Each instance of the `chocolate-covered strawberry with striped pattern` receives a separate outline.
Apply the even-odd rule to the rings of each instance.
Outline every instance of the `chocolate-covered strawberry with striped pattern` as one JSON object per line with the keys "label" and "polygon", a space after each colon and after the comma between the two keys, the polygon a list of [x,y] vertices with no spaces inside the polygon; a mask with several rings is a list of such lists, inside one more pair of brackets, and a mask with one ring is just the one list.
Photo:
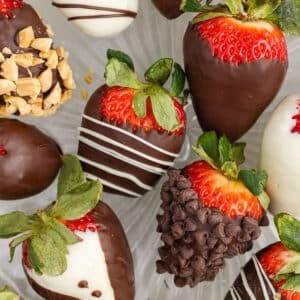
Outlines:
{"label": "chocolate-covered strawberry with striped pattern", "polygon": [[280,241],[268,246],[253,256],[251,260],[244,267],[227,294],[224,300],[248,299],[265,300],[269,299],[296,300],[300,300],[300,277],[299,273],[300,257],[300,222],[289,214],[285,213],[280,213],[273,218],[279,235]]}
{"label": "chocolate-covered strawberry with striped pattern", "polygon": [[[178,156],[184,140],[186,116],[178,96],[183,92],[185,83],[185,74],[181,67],[170,58],[163,58],[154,63],[145,73],[145,82],[140,81],[134,71],[132,60],[122,52],[108,49],[107,55],[109,59],[105,71],[106,84],[97,89],[88,101],[84,113],[80,130],[78,154],[84,170],[90,178],[98,177],[102,181],[105,191],[123,194],[132,197],[137,197],[141,196],[151,189],[160,177],[173,163]],[[172,75],[171,90],[167,91],[163,86],[174,68]]]}
{"label": "chocolate-covered strawberry with striped pattern", "polygon": [[261,232],[260,227],[268,224],[265,211],[269,203],[269,199],[264,189],[267,179],[267,175],[264,171],[258,172],[251,170],[240,170],[237,166],[244,162],[243,150],[246,144],[240,143],[231,144],[226,136],[222,136],[219,140],[216,133],[212,131],[201,135],[194,150],[202,159],[191,164],[182,170],[173,169],[169,171],[169,180],[164,183],[161,192],[163,214],[157,217],[158,223],[157,231],[161,233],[161,239],[164,244],[158,251],[160,258],[157,262],[157,273],[163,273],[167,272],[175,275],[174,280],[176,286],[181,287],[187,285],[193,287],[202,281],[213,280],[218,272],[225,266],[225,258],[231,258],[237,255],[242,254],[251,249],[254,241],[259,237]]}

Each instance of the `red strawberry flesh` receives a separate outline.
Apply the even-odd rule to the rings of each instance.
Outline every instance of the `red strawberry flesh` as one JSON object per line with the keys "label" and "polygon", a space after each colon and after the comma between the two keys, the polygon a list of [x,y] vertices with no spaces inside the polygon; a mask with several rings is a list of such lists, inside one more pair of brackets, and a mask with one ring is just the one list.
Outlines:
{"label": "red strawberry flesh", "polygon": [[298,100],[298,104],[297,108],[299,111],[299,113],[294,116],[293,115],[293,120],[297,121],[296,122],[296,125],[292,128],[291,132],[294,133],[299,133],[300,135],[300,100]]}
{"label": "red strawberry flesh", "polygon": [[282,300],[300,300],[300,292],[289,290],[284,289],[280,288],[285,282],[285,280],[283,280],[276,282],[273,280],[274,276],[286,265],[292,260],[296,258],[294,257],[299,254],[285,247],[281,242],[277,242],[269,247],[261,254],[259,259],[262,266],[264,270],[274,286],[278,289],[282,297]]}
{"label": "red strawberry flesh", "polygon": [[8,18],[12,17],[11,16],[10,11],[14,9],[21,8],[25,5],[24,4],[22,0],[0,0],[0,12]]}
{"label": "red strawberry flesh", "polygon": [[204,161],[197,161],[186,168],[187,176],[191,181],[193,189],[197,192],[199,198],[203,201],[204,205],[213,208],[217,208],[230,218],[234,219],[239,216],[250,216],[258,220],[262,218],[264,211],[257,197],[254,196],[240,181],[227,179],[221,172],[215,169],[206,162]]}
{"label": "red strawberry flesh", "polygon": [[0,156],[4,156],[8,153],[7,152],[3,145],[0,144]]}
{"label": "red strawberry flesh", "polygon": [[283,62],[287,62],[287,48],[283,33],[275,26],[263,21],[252,22],[246,21],[242,21],[232,18],[220,17],[218,18],[210,19],[196,24],[200,36],[208,42],[212,50],[212,55],[219,58],[225,62],[230,62],[238,65],[244,62],[250,62],[262,59],[275,59]]}
{"label": "red strawberry flesh", "polygon": [[[156,121],[153,113],[149,99],[147,101],[147,112],[145,117],[141,119],[136,115],[133,109],[132,101],[134,96],[135,90],[131,88],[122,87],[114,86],[106,89],[102,99],[100,111],[101,115],[106,118],[112,123],[114,123],[118,126],[124,123],[127,124],[131,124],[133,127],[133,131],[139,128],[143,128],[147,132],[153,129],[163,132],[164,130]],[[185,114],[183,109],[181,105],[175,100],[173,100],[174,106],[176,110],[178,117],[181,126],[175,131],[175,134],[179,135],[183,133],[184,129],[185,119]]]}

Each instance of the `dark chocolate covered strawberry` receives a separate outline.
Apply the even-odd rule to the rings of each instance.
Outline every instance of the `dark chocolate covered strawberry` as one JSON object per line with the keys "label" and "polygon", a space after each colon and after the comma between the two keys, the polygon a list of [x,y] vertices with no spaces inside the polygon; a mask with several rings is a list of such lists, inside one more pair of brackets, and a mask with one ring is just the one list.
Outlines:
{"label": "dark chocolate covered strawberry", "polygon": [[260,235],[260,226],[267,225],[267,219],[265,215],[269,200],[264,190],[267,178],[267,173],[253,170],[239,170],[238,165],[244,162],[243,152],[245,144],[240,143],[232,144],[224,135],[218,140],[216,132],[206,132],[199,138],[197,146],[193,149],[204,159],[193,163],[182,170],[173,169],[169,171],[169,180],[164,183],[161,192],[163,214],[158,216],[158,231],[164,244],[159,250],[160,259],[157,263],[157,273],[163,273],[167,272],[175,275],[174,281],[177,286],[181,287],[187,285],[193,287],[201,281],[213,280],[216,275],[225,265],[225,258],[230,258],[244,253],[252,248],[253,243]]}
{"label": "dark chocolate covered strawberry", "polygon": [[79,160],[75,156],[65,155],[63,159],[63,164],[58,183],[57,201],[43,210],[38,210],[32,215],[27,215],[19,211],[0,216],[0,238],[13,238],[10,243],[10,255],[12,260],[17,246],[22,244],[23,250],[22,260],[24,271],[30,284],[37,293],[47,300],[69,300],[82,299],[91,300],[99,298],[109,300],[134,300],[135,289],[134,285],[133,262],[127,240],[122,227],[117,217],[107,205],[99,201],[102,187],[99,181],[85,181]]}
{"label": "dark chocolate covered strawberry", "polygon": [[264,110],[275,97],[285,77],[288,64],[288,53],[283,31],[293,34],[299,34],[300,22],[298,17],[300,4],[296,1],[225,1],[224,5],[220,4],[216,5],[204,4],[187,0],[185,4],[185,10],[196,11],[200,12],[189,25],[184,36],[184,58],[186,72],[194,107],[200,124],[203,130],[215,130],[220,135],[224,133],[233,141],[238,139],[253,125]]}
{"label": "dark chocolate covered strawberry", "polygon": [[[129,57],[123,53],[109,49],[108,54],[109,61],[106,66],[106,84],[97,89],[90,99],[86,106],[83,116],[82,124],[80,128],[79,145],[78,153],[84,170],[91,179],[95,176],[101,179],[106,191],[123,194],[133,197],[139,197],[151,189],[160,177],[178,156],[184,140],[186,119],[184,110],[176,97],[180,95],[183,90],[185,81],[185,74],[179,65],[169,58],[160,59],[149,68],[145,74],[146,82],[141,82],[134,71],[133,63]],[[170,75],[173,66],[174,68],[170,92],[163,87]]]}
{"label": "dark chocolate covered strawberry", "polygon": [[226,296],[224,300],[247,299],[263,300],[267,299],[296,300],[300,300],[300,276],[299,272],[300,260],[300,236],[299,232],[300,226],[300,222],[287,213],[282,213],[275,216],[275,222],[279,235],[281,241],[267,247],[256,254],[252,258],[243,269]]}
{"label": "dark chocolate covered strawberry", "polygon": [[0,75],[0,116],[9,116],[13,114],[24,116],[26,115],[43,116],[54,114],[61,105],[71,98],[73,90],[75,86],[71,69],[68,63],[68,53],[61,47],[54,47],[53,42],[53,38],[54,34],[50,27],[45,25],[40,17],[32,6],[20,0],[0,0],[0,62],[1,66]]}
{"label": "dark chocolate covered strawberry", "polygon": [[169,19],[173,19],[179,17],[183,12],[181,9],[181,4],[182,0],[152,0],[153,4],[155,5],[162,15]]}

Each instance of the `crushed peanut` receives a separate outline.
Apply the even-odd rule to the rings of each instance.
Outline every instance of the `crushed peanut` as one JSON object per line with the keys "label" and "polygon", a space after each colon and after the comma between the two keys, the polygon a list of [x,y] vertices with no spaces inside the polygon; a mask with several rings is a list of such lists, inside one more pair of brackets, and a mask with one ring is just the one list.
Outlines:
{"label": "crushed peanut", "polygon": [[18,36],[19,38],[19,46],[22,48],[28,48],[34,39],[35,38],[34,33],[32,26],[29,26],[20,31]]}

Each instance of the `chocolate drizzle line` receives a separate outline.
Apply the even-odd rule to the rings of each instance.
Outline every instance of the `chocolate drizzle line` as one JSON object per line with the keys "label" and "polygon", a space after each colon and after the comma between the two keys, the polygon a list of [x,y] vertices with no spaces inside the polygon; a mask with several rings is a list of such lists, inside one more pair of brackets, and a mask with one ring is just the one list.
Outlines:
{"label": "chocolate drizzle line", "polygon": [[95,10],[108,11],[116,14],[101,14],[95,15],[79,16],[69,17],[68,20],[70,21],[82,19],[90,19],[105,18],[126,17],[136,18],[137,14],[137,13],[132,11],[120,9],[105,7],[88,5],[80,4],[60,4],[52,1],[52,5],[59,8],[80,8],[90,10]]}
{"label": "chocolate drizzle line", "polygon": [[205,207],[195,191],[191,187],[191,181],[184,176],[182,171],[176,169],[172,169],[168,171],[169,180],[163,184],[161,192],[163,214],[157,216],[158,224],[157,231],[161,233],[161,239],[164,245],[158,249],[160,259],[156,263],[158,273],[169,273],[175,275],[174,280],[176,286],[181,287],[188,285],[193,288],[200,282],[214,279],[216,275],[225,265],[225,258],[230,258],[244,253],[252,248],[253,243],[260,235],[260,226],[267,225],[265,216],[259,222],[249,216],[241,216],[233,220],[230,219],[219,210],[214,208]]}

